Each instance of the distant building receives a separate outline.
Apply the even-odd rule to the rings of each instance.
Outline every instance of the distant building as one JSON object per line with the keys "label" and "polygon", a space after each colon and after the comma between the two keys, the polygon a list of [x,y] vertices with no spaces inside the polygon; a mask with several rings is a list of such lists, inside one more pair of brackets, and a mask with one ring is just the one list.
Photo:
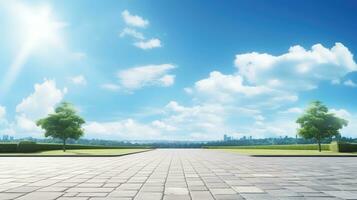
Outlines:
{"label": "distant building", "polygon": [[2,135],[4,136],[0,137],[0,141],[13,141],[14,139],[14,137],[12,136],[6,135]]}
{"label": "distant building", "polygon": [[234,139],[232,137],[225,134],[224,133],[223,141],[231,141]]}
{"label": "distant building", "polygon": [[9,136],[7,135],[3,135],[2,140],[4,141],[8,141],[9,140]]}

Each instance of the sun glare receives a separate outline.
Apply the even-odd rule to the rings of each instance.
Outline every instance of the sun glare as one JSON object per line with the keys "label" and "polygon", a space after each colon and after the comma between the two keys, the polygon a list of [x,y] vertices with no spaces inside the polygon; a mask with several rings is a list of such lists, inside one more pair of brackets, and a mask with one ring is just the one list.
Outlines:
{"label": "sun glare", "polygon": [[52,9],[48,6],[43,6],[26,13],[24,17],[24,24],[27,36],[27,42],[29,42],[36,46],[44,44],[60,44],[59,30],[67,24],[57,21],[53,18]]}
{"label": "sun glare", "polygon": [[14,33],[16,41],[20,42],[21,44],[19,51],[7,72],[3,81],[0,87],[0,94],[4,95],[8,90],[16,79],[23,67],[29,57],[35,50],[51,47],[59,48],[63,46],[62,38],[60,32],[61,29],[66,26],[66,23],[56,20],[50,6],[46,5],[38,6],[37,7],[29,6],[15,1],[8,4],[8,8],[12,14],[14,20],[14,24],[16,28],[16,33]]}

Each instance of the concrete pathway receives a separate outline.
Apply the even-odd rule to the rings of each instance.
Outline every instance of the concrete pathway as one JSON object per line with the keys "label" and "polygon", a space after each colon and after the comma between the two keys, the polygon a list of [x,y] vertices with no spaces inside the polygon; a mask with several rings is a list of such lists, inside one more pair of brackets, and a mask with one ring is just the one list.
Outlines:
{"label": "concrete pathway", "polygon": [[273,158],[256,158],[215,150],[193,149],[161,149],[148,152],[120,157],[54,158],[47,157],[21,158],[0,158],[0,200],[14,199],[23,200],[129,200],[182,200],[191,199],[195,200],[246,199],[259,199],[264,200],[287,199],[329,200],[336,199],[357,199],[357,158],[285,158],[281,157]]}

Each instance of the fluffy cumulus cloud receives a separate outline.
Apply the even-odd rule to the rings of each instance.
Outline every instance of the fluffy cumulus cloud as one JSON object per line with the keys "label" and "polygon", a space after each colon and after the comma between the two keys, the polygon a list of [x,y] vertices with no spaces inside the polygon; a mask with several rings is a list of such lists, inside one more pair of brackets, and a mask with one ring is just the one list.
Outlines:
{"label": "fluffy cumulus cloud", "polygon": [[272,55],[265,53],[259,53],[255,52],[236,55],[235,61],[234,63],[238,70],[238,74],[242,76],[249,84],[260,85],[267,85],[273,88],[296,90],[307,90],[316,88],[319,81],[326,80],[335,80],[345,75],[349,72],[356,70],[357,66],[350,51],[342,43],[336,43],[331,49],[327,48],[320,44],[313,45],[311,49],[307,50],[298,45],[291,47],[287,53],[277,56]]}
{"label": "fluffy cumulus cloud", "polygon": [[117,75],[120,83],[120,86],[128,90],[132,90],[139,89],[146,86],[151,86],[153,85],[166,87],[171,86],[174,82],[174,76],[169,74],[168,75],[169,71],[175,68],[175,66],[171,64],[163,64],[159,65],[151,65],[141,66],[119,71]]}
{"label": "fluffy cumulus cloud", "polygon": [[128,36],[134,39],[133,45],[139,48],[144,50],[148,50],[161,47],[162,45],[161,40],[157,38],[145,39],[146,38],[143,33],[136,30],[137,29],[131,28],[134,27],[145,28],[149,23],[149,21],[142,18],[142,17],[135,15],[130,14],[128,10],[123,10],[122,15],[124,22],[129,26],[133,26],[131,27],[126,27],[120,32],[119,36],[122,37]]}
{"label": "fluffy cumulus cloud", "polygon": [[250,86],[244,85],[242,76],[236,75],[225,75],[218,71],[214,71],[210,73],[209,77],[198,81],[195,83],[194,88],[197,93],[212,96],[221,100],[228,100],[232,98],[231,94],[239,94],[245,96],[253,96],[261,94],[266,94],[273,91],[265,86]]}
{"label": "fluffy cumulus cloud", "polygon": [[[348,73],[357,70],[357,65],[353,59],[352,53],[342,43],[337,43],[330,50],[320,44],[313,45],[311,49],[307,50],[300,46],[292,46],[287,53],[276,56],[265,53],[259,53],[255,52],[236,55],[234,62],[237,72],[233,74],[223,74],[218,71],[211,72],[208,78],[197,81],[192,88],[187,88],[186,91],[197,96],[204,94],[220,100],[226,100],[233,99],[236,101],[246,97],[253,97],[259,101],[288,102],[293,102],[298,100],[298,93],[302,91],[314,89],[318,86],[319,82],[327,80],[331,81],[339,79]],[[350,86],[354,85],[349,82]],[[258,97],[265,97],[260,99]]]}
{"label": "fluffy cumulus cloud", "polygon": [[148,26],[149,25],[149,21],[145,19],[140,16],[131,14],[128,10],[124,10],[122,13],[122,17],[124,21],[127,25],[135,27],[144,28]]}
{"label": "fluffy cumulus cloud", "polygon": [[145,39],[144,35],[140,32],[136,31],[135,29],[129,28],[124,28],[122,32],[121,32],[119,36],[122,37],[128,36],[132,37],[136,39],[143,40]]}
{"label": "fluffy cumulus cloud", "polygon": [[70,81],[74,84],[77,85],[81,85],[83,86],[87,84],[87,82],[86,78],[82,75],[80,75],[76,76],[70,77]]}
{"label": "fluffy cumulus cloud", "polygon": [[134,45],[139,48],[141,49],[148,50],[146,49],[151,49],[161,47],[161,41],[159,39],[155,38],[145,41],[143,41],[135,42]]}
{"label": "fluffy cumulus cloud", "polygon": [[160,135],[160,131],[152,127],[152,126],[140,123],[132,119],[126,119],[124,120],[113,121],[107,122],[89,122],[85,124],[84,128],[86,133],[88,137],[96,138],[101,137],[99,138],[116,139],[157,139]]}
{"label": "fluffy cumulus cloud", "polygon": [[33,134],[40,132],[40,129],[35,125],[35,121],[53,112],[56,105],[62,101],[67,91],[66,87],[62,90],[57,88],[55,80],[44,80],[44,82],[40,84],[34,84],[34,92],[22,100],[16,107],[16,125],[12,126],[15,129]]}
{"label": "fluffy cumulus cloud", "polygon": [[357,83],[356,83],[353,81],[349,79],[349,80],[344,81],[343,84],[350,87],[357,87]]}
{"label": "fluffy cumulus cloud", "polygon": [[50,113],[54,111],[54,106],[60,102],[61,102],[63,98],[67,91],[66,87],[62,90],[57,88],[55,80],[45,80],[43,83],[34,85],[34,92],[27,97],[22,100],[16,107],[16,112],[23,114],[33,119],[39,118],[45,116]]}
{"label": "fluffy cumulus cloud", "polygon": [[356,137],[357,123],[357,113],[352,113],[345,109],[341,108],[332,108],[334,109],[330,109],[330,112],[334,113],[336,116],[344,119],[348,121],[348,126],[343,128],[340,133],[344,136],[349,137]]}

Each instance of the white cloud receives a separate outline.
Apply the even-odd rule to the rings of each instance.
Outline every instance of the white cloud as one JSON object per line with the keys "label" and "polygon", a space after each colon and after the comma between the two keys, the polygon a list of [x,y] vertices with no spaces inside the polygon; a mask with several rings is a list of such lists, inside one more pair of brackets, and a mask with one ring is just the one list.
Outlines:
{"label": "white cloud", "polygon": [[311,50],[307,50],[300,46],[292,46],[287,53],[278,56],[274,56],[266,53],[255,53],[237,54],[234,62],[238,71],[233,74],[223,74],[218,71],[211,72],[208,78],[203,79],[196,82],[193,88],[185,89],[190,93],[196,97],[204,96],[199,100],[204,101],[210,100],[226,102],[233,101],[241,104],[245,102],[266,107],[268,105],[278,107],[284,104],[297,101],[299,92],[312,89],[317,88],[320,81],[328,80],[335,82],[348,73],[357,70],[357,66],[350,51],[342,43],[337,43],[330,49],[326,48],[319,44],[312,46]]}
{"label": "white cloud", "polygon": [[353,81],[349,79],[349,80],[344,81],[343,84],[350,87],[357,87],[357,83],[356,83]]}
{"label": "white cloud", "polygon": [[108,83],[104,83],[106,84],[102,84],[101,87],[102,88],[106,90],[113,91],[118,91],[120,88],[120,86],[116,84]]}
{"label": "white cloud", "polygon": [[149,125],[142,124],[132,119],[125,119],[127,120],[122,120],[107,122],[94,122],[96,121],[89,122],[84,125],[85,133],[91,138],[96,138],[101,137],[99,138],[118,139],[143,139],[141,138],[150,139],[157,139],[160,135],[160,131],[156,129]]}
{"label": "white cloud", "polygon": [[144,35],[140,32],[136,31],[135,29],[129,28],[124,28],[122,32],[121,32],[119,36],[121,37],[130,36],[136,39],[143,40],[145,39]]}
{"label": "white cloud", "polygon": [[249,126],[244,128],[244,134],[241,134],[247,136],[251,136],[254,138],[260,138],[286,136],[294,137],[296,135],[298,126],[295,122],[294,118],[278,118],[276,119],[254,124],[254,125]]}
{"label": "white cloud", "polygon": [[119,71],[117,76],[118,76],[120,82],[120,86],[124,87],[125,89],[132,90],[139,89],[145,86],[149,86],[156,85],[166,87],[171,86],[174,82],[174,76],[166,73],[175,68],[175,66],[171,64],[162,64],[160,65],[151,65],[141,66]]}
{"label": "white cloud", "polygon": [[329,110],[329,111],[333,113],[338,117],[342,118],[348,121],[348,125],[345,127],[340,131],[342,136],[349,137],[356,137],[357,123],[357,113],[353,113],[345,109],[341,108],[339,109],[333,108]]}
{"label": "white cloud", "polygon": [[231,94],[240,94],[244,96],[253,96],[261,94],[268,93],[272,92],[272,90],[264,86],[250,86],[244,85],[242,76],[236,75],[225,75],[218,71],[214,71],[210,73],[208,78],[200,80],[195,83],[194,89],[199,93],[208,95],[212,96],[216,96],[216,98],[225,99],[230,99]]}
{"label": "white cloud", "polygon": [[281,102],[289,103],[297,101],[298,97],[294,94],[289,92],[275,89],[269,87],[265,85],[258,86],[245,84],[244,79],[239,75],[227,75],[220,73],[222,72],[214,71],[210,73],[209,77],[198,81],[195,83],[194,87],[185,89],[186,93],[193,95],[197,99],[202,102],[210,102],[233,103],[240,107],[248,105],[263,106],[263,107],[280,105]]}
{"label": "white cloud", "polygon": [[340,84],[340,80],[338,79],[333,79],[331,82],[332,85],[339,85]]}
{"label": "white cloud", "polygon": [[21,114],[16,116],[16,129],[19,131],[27,133],[33,135],[33,134],[38,135],[42,132],[41,128],[36,125],[36,121],[32,119],[29,119],[25,114]]}
{"label": "white cloud", "polygon": [[161,41],[159,39],[155,38],[145,41],[143,41],[135,42],[134,45],[139,48],[146,50],[156,48],[161,47]]}
{"label": "white cloud", "polygon": [[163,77],[159,79],[159,83],[160,81],[164,87],[167,87],[173,85],[175,80],[175,75],[164,75]]}
{"label": "white cloud", "polygon": [[0,105],[0,120],[4,118],[5,118],[6,112],[6,108],[5,107]]}
{"label": "white cloud", "polygon": [[351,118],[352,114],[347,111],[348,110],[342,109],[332,109],[328,110],[332,113],[333,113],[338,117],[345,119],[347,119],[347,120]]}
{"label": "white cloud", "polygon": [[183,106],[179,104],[175,101],[171,101],[165,106],[166,116],[161,120],[166,126],[175,127],[175,129],[170,131],[175,131],[176,135],[182,134],[192,133],[201,134],[216,135],[221,134],[229,129],[224,123],[228,114],[231,110],[219,104],[213,104],[197,105],[189,107]]}
{"label": "white cloud", "polygon": [[[313,45],[310,51],[298,45],[294,46],[289,49],[289,52],[278,56],[274,56],[266,53],[259,53],[255,52],[236,55],[235,64],[238,70],[238,74],[242,76],[249,84],[260,85],[268,85],[273,88],[298,91],[304,90],[315,89],[320,80],[335,80],[340,78],[348,73],[357,69],[357,65],[353,59],[352,53],[341,43],[336,43],[330,50],[320,44]],[[270,84],[273,80],[275,80],[275,84]]]}
{"label": "white cloud", "polygon": [[165,122],[158,120],[156,120],[152,122],[152,124],[153,126],[158,128],[161,129],[162,129],[166,131],[174,131],[178,129],[174,127],[165,123]]}
{"label": "white cloud", "polygon": [[86,85],[87,83],[86,78],[82,75],[77,75],[79,76],[70,77],[71,82],[76,85]]}
{"label": "white cloud", "polygon": [[124,10],[122,13],[122,17],[123,17],[125,23],[128,25],[136,27],[144,28],[148,26],[149,25],[149,21],[137,15],[132,15],[128,10]]}
{"label": "white cloud", "polygon": [[27,97],[22,100],[21,103],[16,106],[16,112],[30,119],[36,120],[47,115],[48,114],[54,112],[54,106],[62,101],[65,94],[66,94],[67,90],[66,88],[62,90],[56,88],[56,84],[54,80],[45,80],[43,83],[34,85],[34,92]]}
{"label": "white cloud", "polygon": [[298,107],[293,107],[286,110],[278,112],[280,113],[285,114],[299,114],[303,113],[303,109]]}

